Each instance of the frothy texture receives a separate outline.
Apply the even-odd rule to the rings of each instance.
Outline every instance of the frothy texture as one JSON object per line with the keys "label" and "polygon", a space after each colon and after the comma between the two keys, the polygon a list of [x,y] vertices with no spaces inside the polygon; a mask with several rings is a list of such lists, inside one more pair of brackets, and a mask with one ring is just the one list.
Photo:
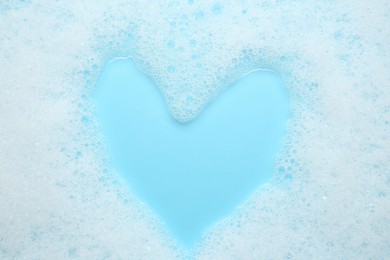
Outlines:
{"label": "frothy texture", "polygon": [[185,255],[165,233],[162,225],[132,194],[119,176],[110,166],[106,149],[93,114],[94,109],[89,98],[104,64],[115,57],[132,55],[142,69],[156,81],[171,113],[176,119],[185,122],[206,111],[208,103],[242,74],[255,68],[271,69],[282,77],[291,97],[292,113],[288,135],[279,154],[273,180],[255,194],[232,216],[222,222],[208,233],[202,245],[191,253],[200,259],[260,258],[384,258],[388,255],[390,222],[388,211],[390,146],[389,41],[390,6],[386,1],[374,1],[369,4],[352,1],[260,1],[255,4],[245,1],[193,1],[131,1],[74,2],[64,1],[1,3],[0,10],[0,186],[0,258],[137,258],[179,259]]}

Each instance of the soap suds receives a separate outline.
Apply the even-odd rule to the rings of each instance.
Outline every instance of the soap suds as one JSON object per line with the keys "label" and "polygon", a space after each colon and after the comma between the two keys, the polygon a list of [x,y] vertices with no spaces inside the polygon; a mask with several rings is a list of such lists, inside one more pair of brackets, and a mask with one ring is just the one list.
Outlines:
{"label": "soap suds", "polygon": [[0,227],[0,258],[66,258],[112,258],[181,259],[185,255],[164,232],[163,224],[138,201],[110,165],[105,145],[94,117],[92,104],[89,99],[104,64],[114,57],[133,55],[142,69],[156,80],[172,115],[180,121],[189,121],[201,113],[207,113],[207,104],[242,74],[254,68],[271,69],[282,77],[291,97],[292,115],[287,136],[279,154],[275,169],[275,178],[267,185],[261,188],[234,214],[211,229],[195,252],[198,259],[262,259],[267,258],[388,259],[390,244],[389,190],[390,180],[390,108],[389,77],[390,8],[387,1],[356,2],[352,1],[259,1],[253,4],[246,1],[196,1],[131,1],[70,2],[66,1],[10,1],[0,4]]}

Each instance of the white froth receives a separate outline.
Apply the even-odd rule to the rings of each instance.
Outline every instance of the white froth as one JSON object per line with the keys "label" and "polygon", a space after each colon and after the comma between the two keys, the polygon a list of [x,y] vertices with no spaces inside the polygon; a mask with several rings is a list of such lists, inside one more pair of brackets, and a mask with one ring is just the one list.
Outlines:
{"label": "white froth", "polygon": [[173,116],[182,121],[192,120],[223,89],[243,73],[254,68],[273,69],[281,75],[291,95],[292,111],[288,135],[278,156],[274,179],[255,193],[236,213],[212,229],[195,253],[199,259],[268,259],[278,258],[383,259],[389,257],[390,197],[390,102],[389,83],[390,55],[389,4],[383,0],[358,3],[354,1],[259,1],[255,4],[245,1],[195,1],[114,1],[86,2],[74,1],[33,1],[0,3],[0,258],[56,259],[73,258],[123,258],[168,259],[181,258],[184,254],[164,232],[163,226],[127,189],[126,185],[110,167],[104,144],[98,130],[89,98],[104,63],[114,57],[132,55],[158,83]]}

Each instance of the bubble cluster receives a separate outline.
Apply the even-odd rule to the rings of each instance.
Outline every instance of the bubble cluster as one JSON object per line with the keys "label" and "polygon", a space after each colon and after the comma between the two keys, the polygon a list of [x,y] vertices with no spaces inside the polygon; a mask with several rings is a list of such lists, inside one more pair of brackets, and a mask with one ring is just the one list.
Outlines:
{"label": "bubble cluster", "polygon": [[[59,1],[8,1],[0,4],[0,179],[0,259],[39,258],[110,258],[182,259],[191,253],[198,259],[271,259],[275,258],[386,259],[390,253],[389,234],[390,137],[389,49],[390,35],[388,27],[390,8],[388,1],[379,0],[368,3],[352,1],[209,1],[202,0],[179,1]],[[99,132],[90,98],[103,66],[113,58],[132,56],[141,68],[154,79],[166,101],[167,108],[175,119],[186,122],[207,111],[207,105],[240,76],[255,68],[268,69],[280,74],[291,97],[291,116],[286,137],[277,158],[273,180],[259,190],[230,217],[220,222],[206,234],[203,242],[190,253],[184,252],[165,234],[164,227],[142,203],[137,200],[111,166],[103,139]]]}

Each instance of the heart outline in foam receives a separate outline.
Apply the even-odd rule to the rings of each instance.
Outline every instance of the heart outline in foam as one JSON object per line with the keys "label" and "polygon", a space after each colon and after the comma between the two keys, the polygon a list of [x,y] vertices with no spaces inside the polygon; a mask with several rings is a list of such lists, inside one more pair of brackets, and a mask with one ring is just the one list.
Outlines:
{"label": "heart outline in foam", "polygon": [[163,99],[153,81],[137,68],[132,59],[116,59],[107,65],[100,78],[94,97],[98,119],[109,149],[114,167],[127,181],[137,196],[153,209],[165,224],[173,236],[185,247],[189,247],[199,240],[204,229],[230,213],[240,204],[258,187],[269,180],[272,174],[274,157],[285,133],[285,123],[288,118],[288,96],[278,78],[272,72],[259,70],[250,72],[241,78],[212,103],[208,105],[206,110],[194,120],[184,124],[177,121],[170,116],[165,106]]}

